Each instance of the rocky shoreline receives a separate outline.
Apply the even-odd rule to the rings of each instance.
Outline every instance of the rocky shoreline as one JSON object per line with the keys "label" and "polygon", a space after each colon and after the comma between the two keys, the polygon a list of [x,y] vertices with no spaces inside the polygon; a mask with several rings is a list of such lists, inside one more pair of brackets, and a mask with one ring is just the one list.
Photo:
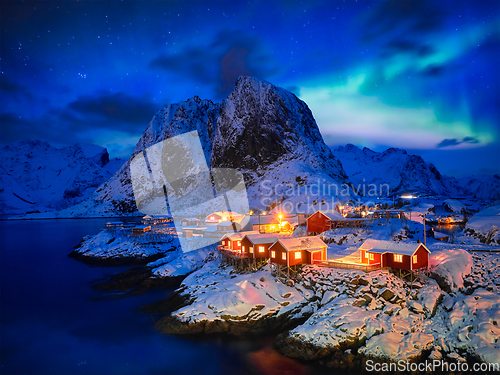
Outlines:
{"label": "rocky shoreline", "polygon": [[[252,274],[238,274],[231,268],[212,262],[186,278],[177,292],[177,297],[183,299],[183,303],[157,322],[157,328],[163,333],[179,335],[226,334],[240,336],[278,333],[274,343],[276,350],[289,357],[331,368],[365,371],[368,359],[380,363],[388,363],[400,361],[417,362],[440,360],[467,363],[483,362],[496,363],[499,359],[500,296],[477,285],[471,287],[460,282],[464,278],[471,279],[478,272],[471,272],[472,255],[464,251],[459,252],[436,266],[433,274],[439,279],[439,285],[434,279],[423,276],[420,281],[410,283],[387,271],[365,272],[305,266],[292,280],[287,282],[271,275],[271,270],[264,268]],[[473,257],[484,263],[483,255]],[[491,262],[495,265],[498,260],[495,256]],[[492,282],[498,282],[498,276]]]}
{"label": "rocky shoreline", "polygon": [[[166,299],[143,307],[139,310],[155,316],[157,329],[164,334],[192,336],[217,335],[243,337],[275,335],[274,346],[280,354],[311,364],[338,370],[365,371],[367,361],[372,360],[378,363],[388,363],[400,361],[421,362],[437,359],[453,363],[500,362],[500,287],[499,254],[472,254],[459,249],[433,252],[431,279],[423,274],[420,280],[409,282],[386,270],[371,272],[304,266],[289,280],[277,277],[268,264],[251,273],[239,273],[230,266],[222,265],[216,254],[207,248],[187,253],[166,252],[155,249],[149,253],[142,246],[128,247],[126,242],[117,244],[115,239],[104,237],[97,242],[96,237],[85,239],[70,256],[89,264],[106,265],[142,264],[94,285],[94,289],[116,291],[121,295],[133,295],[157,288],[179,288]],[[116,246],[109,252],[109,244]]]}
{"label": "rocky shoreline", "polygon": [[86,264],[94,266],[112,267],[117,266],[140,265],[145,265],[151,262],[153,262],[164,257],[164,254],[156,254],[146,257],[134,256],[99,257],[97,257],[83,254],[76,250],[75,250],[70,253],[67,256],[74,259]]}

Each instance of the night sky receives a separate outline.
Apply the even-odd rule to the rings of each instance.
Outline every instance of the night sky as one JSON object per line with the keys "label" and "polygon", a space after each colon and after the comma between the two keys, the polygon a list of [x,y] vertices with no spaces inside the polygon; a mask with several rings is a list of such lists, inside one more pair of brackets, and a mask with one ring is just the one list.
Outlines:
{"label": "night sky", "polygon": [[238,75],[252,75],[292,91],[310,106],[328,146],[351,143],[381,151],[388,147],[399,147],[420,155],[437,166],[442,173],[455,176],[500,173],[500,1],[360,1],[272,1],[1,1],[0,117],[2,144],[23,139],[42,139],[58,147],[81,142],[95,143],[107,147],[112,157],[128,157],[152,117],[163,105],[196,96],[220,102],[231,91]]}

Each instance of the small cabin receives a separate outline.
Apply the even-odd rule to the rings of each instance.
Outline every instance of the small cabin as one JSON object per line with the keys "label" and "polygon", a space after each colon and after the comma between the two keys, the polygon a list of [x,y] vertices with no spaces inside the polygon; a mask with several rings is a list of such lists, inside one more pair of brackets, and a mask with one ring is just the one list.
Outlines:
{"label": "small cabin", "polygon": [[228,233],[224,235],[221,239],[220,245],[223,249],[235,251],[240,251],[241,249],[241,243],[243,239],[246,235],[254,234],[258,233],[253,231],[247,231],[249,232]]}
{"label": "small cabin", "polygon": [[145,225],[141,225],[132,228],[132,233],[135,234],[140,234],[145,233],[151,231],[151,226]]}
{"label": "small cabin", "polygon": [[241,251],[251,258],[269,258],[269,249],[272,244],[282,237],[282,236],[275,234],[261,234],[258,233],[254,234],[248,234],[244,236],[241,242]]}
{"label": "small cabin", "polygon": [[198,226],[200,221],[196,218],[185,218],[181,219],[181,226]]}
{"label": "small cabin", "polygon": [[234,221],[238,222],[245,216],[238,213],[229,211],[225,212],[221,211],[219,212],[215,212],[209,215],[205,218],[205,223],[208,224],[217,224],[224,221]]}
{"label": "small cabin", "polygon": [[228,221],[222,221],[217,224],[217,231],[220,232],[232,232],[239,231],[241,230],[241,226],[238,222]]}
{"label": "small cabin", "polygon": [[313,264],[316,262],[327,260],[327,245],[318,237],[308,236],[306,237],[280,239],[273,244],[269,249],[271,262],[287,266],[291,266],[301,264]]}
{"label": "small cabin", "polygon": [[407,243],[398,243],[391,241],[374,240],[370,239],[364,242],[359,249],[360,253],[360,260],[362,264],[373,265],[380,264],[380,267],[388,267],[402,270],[411,271],[428,267],[429,263],[429,256],[430,252],[424,244],[420,243],[411,244]]}
{"label": "small cabin", "polygon": [[107,222],[106,224],[106,228],[119,228],[123,227],[123,222],[121,221],[116,221],[112,222]]}
{"label": "small cabin", "polygon": [[338,222],[345,221],[345,219],[339,212],[335,211],[326,211],[318,210],[307,219],[307,234],[318,234],[326,231],[336,227],[335,223]]}

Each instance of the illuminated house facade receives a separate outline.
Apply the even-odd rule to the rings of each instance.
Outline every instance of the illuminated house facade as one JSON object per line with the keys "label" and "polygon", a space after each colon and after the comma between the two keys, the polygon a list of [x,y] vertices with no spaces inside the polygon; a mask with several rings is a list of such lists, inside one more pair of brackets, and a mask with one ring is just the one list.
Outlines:
{"label": "illuminated house facade", "polygon": [[373,265],[380,265],[380,267],[388,267],[401,270],[412,271],[422,268],[427,268],[429,264],[429,256],[430,252],[424,244],[418,243],[414,244],[400,243],[396,243],[392,241],[387,241],[368,239],[363,243],[359,249],[360,253],[360,260],[362,264]]}

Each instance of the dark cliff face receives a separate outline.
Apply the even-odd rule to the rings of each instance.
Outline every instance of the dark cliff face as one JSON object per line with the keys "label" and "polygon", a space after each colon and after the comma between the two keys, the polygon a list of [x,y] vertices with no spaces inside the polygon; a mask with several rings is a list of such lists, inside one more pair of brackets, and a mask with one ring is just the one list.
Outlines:
{"label": "dark cliff face", "polygon": [[219,116],[217,120],[217,131],[210,163],[212,167],[228,167],[237,168],[243,171],[266,167],[283,158],[307,160],[320,169],[324,169],[333,177],[342,179],[346,177],[341,165],[325,144],[310,110],[306,104],[291,93],[267,82],[248,77],[240,77],[236,83],[235,89],[222,104]]}

